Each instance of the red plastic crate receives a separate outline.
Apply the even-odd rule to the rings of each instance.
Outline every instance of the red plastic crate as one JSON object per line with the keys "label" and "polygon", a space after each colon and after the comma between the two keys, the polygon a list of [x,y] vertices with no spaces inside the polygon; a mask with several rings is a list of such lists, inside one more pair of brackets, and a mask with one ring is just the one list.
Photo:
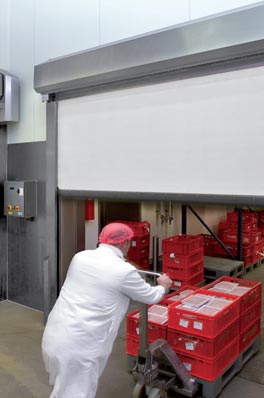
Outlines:
{"label": "red plastic crate", "polygon": [[130,247],[129,251],[128,252],[128,258],[135,259],[135,260],[138,259],[142,258],[149,257],[149,246],[145,246],[147,247]]}
{"label": "red plastic crate", "polygon": [[213,246],[216,240],[215,239],[212,235],[206,234],[201,234],[201,235],[203,239],[204,255],[207,256],[213,256]]}
{"label": "red plastic crate", "polygon": [[131,249],[141,248],[148,247],[149,247],[150,243],[150,235],[148,234],[149,235],[139,236],[134,236],[131,241]]}
{"label": "red plastic crate", "polygon": [[126,337],[126,352],[128,355],[137,356],[138,356],[139,340],[139,338],[135,336],[132,336],[127,334]]}
{"label": "red plastic crate", "polygon": [[252,222],[251,227],[251,231],[256,231],[261,232],[259,231],[258,230],[258,222]]}
{"label": "red plastic crate", "polygon": [[240,353],[246,349],[254,340],[256,337],[260,335],[261,331],[261,319],[259,318],[250,325],[249,326],[245,331],[240,334],[239,339],[239,351]]}
{"label": "red plastic crate", "polygon": [[[185,286],[181,288],[176,291],[164,296],[162,300],[159,304],[168,306],[170,304],[178,302],[182,300],[183,296],[181,296],[179,295],[185,291],[190,290],[191,292],[190,294],[192,294],[192,292],[197,291],[199,288],[199,287],[188,285]],[[177,298],[177,300],[170,300],[173,298]],[[186,296],[183,297],[187,297],[187,294]]]}
{"label": "red plastic crate", "polygon": [[185,366],[192,376],[197,377],[201,379],[209,381],[213,381],[218,378],[231,363],[236,359],[239,354],[239,338],[237,338],[229,344],[213,359],[208,358],[206,359],[200,359],[178,353],[179,358]]}
{"label": "red plastic crate", "polygon": [[173,252],[169,253],[167,252],[163,253],[162,260],[162,265],[165,266],[180,268],[185,267],[190,267],[194,265],[196,265],[202,262],[204,255],[203,250],[204,249],[200,248],[190,253],[192,254],[184,255],[180,255],[176,253]]}
{"label": "red plastic crate", "polygon": [[240,305],[240,313],[241,315],[248,311],[251,307],[254,307],[254,304],[261,300],[262,296],[262,286],[261,282],[251,280],[232,277],[226,276],[224,276],[203,287],[203,289],[209,289],[218,283],[223,282],[228,282],[237,283],[239,286],[244,287],[250,288],[250,290],[242,296],[238,296],[240,302],[239,307]]}
{"label": "red plastic crate", "polygon": [[[217,257],[228,258],[229,258],[229,256],[225,250],[220,246],[218,242],[215,242],[213,245],[213,256]],[[233,245],[229,243],[225,243],[225,245],[230,252],[235,256],[236,255],[236,251],[234,249],[234,245]]]}
{"label": "red plastic crate", "polygon": [[[261,240],[261,233],[257,232],[253,232],[249,233],[246,233],[242,234],[242,244],[245,245],[249,245],[257,243]],[[223,241],[229,243],[237,243],[238,241],[238,236],[237,231],[229,229],[230,230],[225,230],[223,233]]]}
{"label": "red plastic crate", "polygon": [[174,350],[181,353],[192,356],[196,358],[214,358],[232,341],[236,339],[239,334],[239,322],[237,321],[231,325],[227,328],[222,331],[215,339],[210,339],[199,336],[199,337],[194,335],[181,333],[173,329],[168,328],[167,335],[167,340]]}
{"label": "red plastic crate", "polygon": [[[215,242],[213,245],[213,253],[215,256],[222,257],[228,257],[228,255],[224,249],[220,246],[218,242]],[[256,245],[254,244],[246,246],[244,246],[242,248],[242,254],[244,257],[248,256],[252,256],[253,252],[254,253]],[[238,251],[237,244],[225,243],[225,245],[230,252],[235,256],[239,255],[238,254]]]}
{"label": "red plastic crate", "polygon": [[169,266],[163,265],[162,268],[163,272],[168,274],[168,275],[172,280],[189,279],[196,275],[204,270],[204,265],[203,260],[189,267],[183,267]]}
{"label": "red plastic crate", "polygon": [[260,258],[262,258],[261,254],[257,253],[259,252],[255,252],[253,253],[251,258],[252,262],[253,263],[257,262]]}
{"label": "red plastic crate", "polygon": [[264,248],[264,241],[261,237],[261,239],[255,246],[256,253],[258,250],[259,252],[263,252]]}
{"label": "red plastic crate", "polygon": [[[165,339],[167,338],[167,323],[165,324],[160,324],[153,322],[148,321],[148,337],[149,341],[153,341],[160,338]],[[134,316],[139,312],[139,310],[135,310],[127,315],[126,323],[127,327],[127,333],[128,335],[138,337],[139,335],[139,318],[135,318]]]}
{"label": "red plastic crate", "polygon": [[[256,227],[256,222],[255,224],[250,222],[245,222],[243,223],[242,224],[242,232],[245,233],[250,233],[254,228],[254,224]],[[237,232],[238,230],[238,223],[234,223],[230,222],[230,226],[229,230],[230,229]]]}
{"label": "red plastic crate", "polygon": [[262,240],[263,239],[264,233],[264,226],[262,223],[260,226],[259,224],[258,231],[259,232],[261,233]]}
{"label": "red plastic crate", "polygon": [[[244,257],[254,254],[254,253],[256,249],[256,245],[254,244],[251,245],[242,247],[242,253],[243,257]],[[236,246],[236,255],[238,252],[238,250]]]}
{"label": "red plastic crate", "polygon": [[227,229],[229,229],[230,225],[230,221],[226,220],[220,220],[218,225],[218,229],[219,231],[223,231]]}
{"label": "red plastic crate", "polygon": [[212,244],[204,245],[204,256],[209,256],[213,257],[213,243],[210,243]]}
{"label": "red plastic crate", "polygon": [[[198,336],[202,336],[206,338],[214,338],[226,328],[230,326],[234,321],[238,320],[240,307],[239,308],[240,301],[238,297],[236,297],[216,292],[209,291],[201,288],[199,291],[192,294],[194,295],[198,293],[205,294],[214,297],[226,298],[230,299],[230,304],[213,316],[209,316],[202,313],[198,313],[188,309],[178,308],[177,303],[168,305],[168,327],[184,333],[193,334]],[[187,297],[193,296],[191,295]]]}
{"label": "red plastic crate", "polygon": [[245,269],[246,267],[247,266],[252,264],[252,256],[250,255],[243,258]]}
{"label": "red plastic crate", "polygon": [[263,222],[264,220],[264,211],[263,210],[260,210],[256,211],[256,213],[257,217],[261,219]]}
{"label": "red plastic crate", "polygon": [[128,225],[133,231],[135,236],[138,237],[139,237],[151,234],[150,233],[150,223],[147,221],[142,221],[138,222],[130,221],[118,220],[114,222],[117,222],[122,223]]}
{"label": "red plastic crate", "polygon": [[176,235],[166,238],[162,240],[162,249],[163,253],[176,253],[179,255],[183,254],[184,255],[190,254],[194,251],[203,247],[203,238],[199,235],[195,235],[179,234],[181,235]]}
{"label": "red plastic crate", "polygon": [[244,312],[243,316],[240,317],[239,326],[240,333],[244,332],[248,327],[249,325],[253,323],[258,319],[260,319],[261,315],[261,306],[262,302],[260,301],[259,301],[254,304],[245,312]]}
{"label": "red plastic crate", "polygon": [[178,289],[188,285],[196,286],[203,282],[204,280],[204,270],[201,271],[189,278],[183,279],[185,278],[174,280],[173,280],[171,288],[174,289]]}
{"label": "red plastic crate", "polygon": [[261,254],[255,252],[254,254],[253,252],[253,254],[249,256],[243,257],[244,264],[245,266],[245,270],[248,268],[246,267],[254,263],[255,263],[260,259],[262,258]]}
{"label": "red plastic crate", "polygon": [[[252,223],[253,222],[257,222],[257,217],[256,213],[248,211],[243,211],[242,214],[242,222],[248,222]],[[232,212],[227,212],[227,221],[233,222],[237,223],[238,221],[238,212],[234,211]]]}
{"label": "red plastic crate", "polygon": [[130,261],[131,260],[141,269],[145,270],[149,270],[150,266],[149,261],[149,257],[147,256],[148,257],[138,258],[132,259],[131,257]]}

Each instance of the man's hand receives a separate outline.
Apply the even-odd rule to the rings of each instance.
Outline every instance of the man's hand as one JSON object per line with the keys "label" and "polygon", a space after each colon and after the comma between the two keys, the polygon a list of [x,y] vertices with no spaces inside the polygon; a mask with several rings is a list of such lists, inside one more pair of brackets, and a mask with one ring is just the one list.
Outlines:
{"label": "man's hand", "polygon": [[157,278],[157,284],[158,284],[164,287],[166,290],[170,288],[172,284],[172,280],[165,274],[162,274],[161,276]]}

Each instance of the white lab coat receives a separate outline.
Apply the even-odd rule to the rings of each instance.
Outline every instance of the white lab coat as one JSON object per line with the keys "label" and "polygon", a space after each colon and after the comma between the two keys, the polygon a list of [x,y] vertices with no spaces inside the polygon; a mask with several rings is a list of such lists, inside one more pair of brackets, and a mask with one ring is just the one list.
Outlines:
{"label": "white lab coat", "polygon": [[97,390],[98,379],[103,371],[109,356],[121,322],[127,312],[130,299],[143,302],[149,304],[158,302],[163,296],[165,292],[164,287],[160,286],[153,287],[146,283],[139,275],[135,267],[125,261],[121,251],[112,245],[100,244],[99,248],[92,250],[86,250],[75,255],[70,265],[65,282],[55,305],[48,318],[42,341],[42,350],[46,369],[50,376],[50,384],[55,386],[49,398],[94,398]]}

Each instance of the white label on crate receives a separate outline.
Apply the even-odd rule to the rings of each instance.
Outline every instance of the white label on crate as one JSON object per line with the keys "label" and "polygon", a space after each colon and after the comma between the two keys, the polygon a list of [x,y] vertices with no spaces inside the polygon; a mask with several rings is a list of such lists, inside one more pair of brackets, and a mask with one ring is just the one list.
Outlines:
{"label": "white label on crate", "polygon": [[179,281],[174,281],[173,284],[175,286],[181,286],[182,283]]}
{"label": "white label on crate", "polygon": [[132,245],[131,243],[132,247],[136,247],[136,241],[133,241],[132,239]]}
{"label": "white label on crate", "polygon": [[136,328],[136,332],[138,336],[139,334],[139,328]]}
{"label": "white label on crate", "polygon": [[189,321],[184,319],[180,319],[179,321],[179,325],[182,327],[187,328],[189,324]]}
{"label": "white label on crate", "polygon": [[201,322],[194,321],[193,324],[193,328],[195,329],[202,330],[203,328],[203,323]]}
{"label": "white label on crate", "polygon": [[19,196],[24,196],[24,188],[19,188]]}
{"label": "white label on crate", "polygon": [[192,367],[191,363],[187,363],[185,362],[183,363],[187,370],[190,371],[191,371]]}
{"label": "white label on crate", "polygon": [[190,351],[194,351],[194,343],[190,342],[186,342],[188,343],[185,343],[185,349]]}

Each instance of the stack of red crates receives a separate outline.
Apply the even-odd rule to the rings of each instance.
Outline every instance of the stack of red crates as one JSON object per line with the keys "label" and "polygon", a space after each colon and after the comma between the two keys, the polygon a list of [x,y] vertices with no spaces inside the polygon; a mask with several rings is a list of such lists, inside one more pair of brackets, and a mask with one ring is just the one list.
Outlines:
{"label": "stack of red crates", "polygon": [[[172,303],[178,302],[184,297],[186,297],[199,288],[192,286],[185,286],[185,287],[167,295],[166,295],[158,305],[149,306],[148,314],[148,343],[151,343],[157,339],[161,338],[167,340],[167,331],[168,305]],[[133,356],[138,356],[139,338],[140,333],[139,326],[139,311],[138,309],[131,312],[127,315],[126,322],[126,353]],[[152,316],[153,308],[156,316]]]}
{"label": "stack of red crates", "polygon": [[[167,306],[161,305],[155,305],[149,306],[148,313],[148,343],[150,344],[156,340],[161,338],[166,340],[167,336],[167,315],[168,311]],[[139,339],[140,331],[139,326],[139,310],[135,310],[127,315],[126,322],[126,353],[133,356],[138,356]]]}
{"label": "stack of red crates", "polygon": [[[261,334],[261,313],[262,293],[261,282],[225,276],[200,289],[193,286],[186,286],[164,297],[158,306],[150,306],[150,310],[154,307],[162,309],[161,305],[167,305],[168,310],[167,315],[168,322],[161,323],[154,319],[148,321],[148,338],[149,344],[159,338],[166,339],[177,354],[192,376],[212,382],[218,378],[254,341]],[[139,338],[139,309],[127,315],[127,342],[126,353],[133,356],[138,356]],[[191,306],[191,302],[200,304],[195,308]]]}
{"label": "stack of red crates", "polygon": [[262,293],[262,289],[261,282],[250,280],[224,276],[205,286],[206,290],[207,289],[213,292],[226,291],[226,294],[232,297],[239,297],[239,351],[240,353],[245,350],[248,345],[261,333],[261,315]]}
{"label": "stack of red crates", "polygon": [[[264,211],[256,211],[256,215],[258,220],[258,232],[262,233],[261,234],[261,240],[259,244],[259,252],[262,254],[264,254]],[[261,259],[263,259],[264,257],[263,255],[260,255]]]}
{"label": "stack of red crates", "polygon": [[198,378],[209,381],[213,381],[218,378],[233,361],[237,359],[239,352],[239,297],[228,296],[223,293],[213,292],[204,289],[200,289],[178,303],[169,305],[168,310],[168,322],[167,341],[177,354],[191,375]]}
{"label": "stack of red crates", "polygon": [[134,236],[131,242],[131,246],[128,253],[128,259],[136,263],[141,269],[148,270],[149,268],[150,241],[150,223],[147,221],[136,222],[128,221],[117,221],[129,226],[133,230]]}
{"label": "stack of red crates", "polygon": [[264,238],[264,211],[257,211],[256,214],[258,218],[258,231],[261,232],[261,236],[263,240]]}
{"label": "stack of red crates", "polygon": [[178,289],[187,285],[195,286],[204,281],[204,263],[203,240],[202,236],[196,235],[179,234],[166,238],[162,240],[162,271],[168,275],[173,281],[172,288]]}
{"label": "stack of red crates", "polygon": [[[264,251],[264,224],[258,221],[262,217],[264,222],[264,212],[242,211],[242,256],[245,266],[249,265],[256,262],[262,257],[260,253]],[[238,212],[234,211],[232,212],[228,212],[226,219],[219,222],[218,229],[218,236],[232,254],[237,258],[238,252]],[[204,254],[207,256],[228,258],[229,257],[227,253],[219,244],[212,235],[203,234]]]}
{"label": "stack of red crates", "polygon": [[214,237],[212,235],[206,234],[201,234],[202,238],[203,238],[204,254],[206,256],[211,256],[211,258],[214,254],[213,251],[214,245],[216,241]]}
{"label": "stack of red crates", "polygon": [[[263,245],[262,235],[258,228],[258,218],[256,212],[246,211],[242,211],[242,255],[245,266],[249,265],[258,261],[262,256],[258,253],[262,251]],[[222,220],[219,224],[218,235],[219,237],[233,255],[237,257],[238,251],[238,212],[234,211],[232,212],[227,212],[226,220]],[[228,257],[228,256],[224,249],[216,242],[213,244],[213,255],[217,257]]]}

